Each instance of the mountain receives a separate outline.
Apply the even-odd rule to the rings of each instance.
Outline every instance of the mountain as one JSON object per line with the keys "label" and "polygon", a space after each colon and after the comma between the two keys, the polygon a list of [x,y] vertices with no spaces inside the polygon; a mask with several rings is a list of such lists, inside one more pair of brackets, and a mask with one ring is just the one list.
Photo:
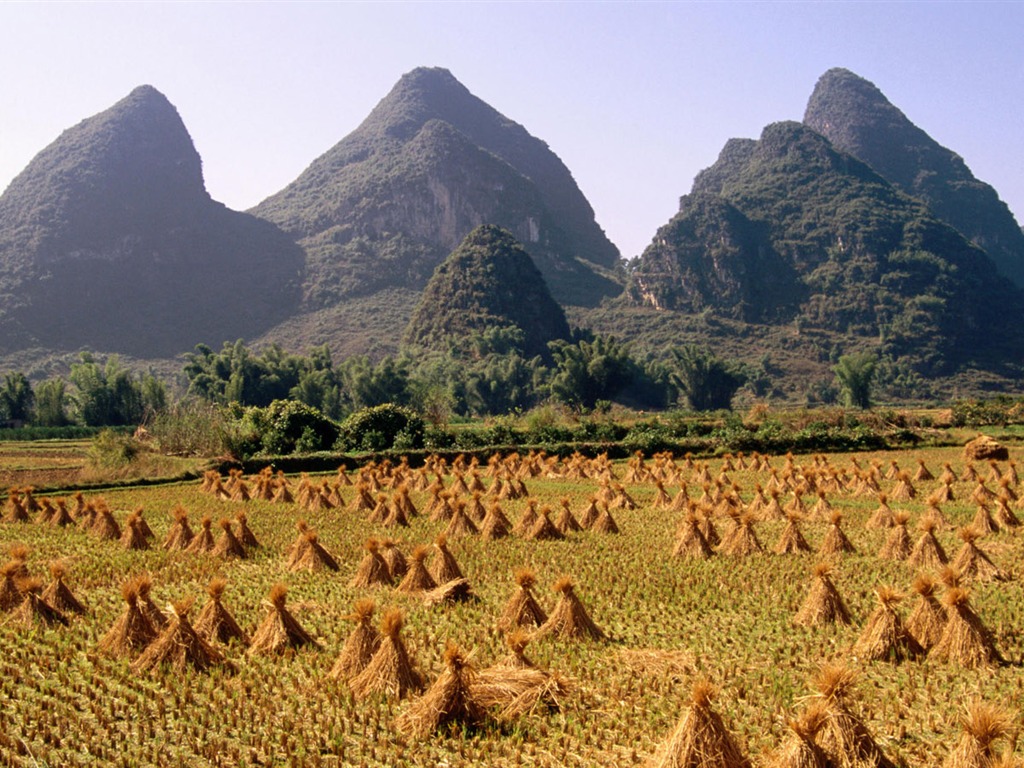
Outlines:
{"label": "mountain", "polygon": [[989,257],[949,225],[935,218],[923,203],[904,194],[866,164],[833,146],[828,139],[801,123],[785,122],[767,125],[758,141],[729,141],[716,164],[696,177],[691,194],[682,198],[679,213],[660,230],[633,268],[627,299],[633,304],[696,312],[708,308],[729,318],[818,329],[881,343],[883,352],[927,376],[947,374],[961,367],[999,368],[1019,358],[1024,346],[1020,329],[1024,314],[1024,293],[998,274]]}
{"label": "mountain", "polygon": [[975,177],[959,155],[939,144],[895,107],[874,84],[845,69],[828,70],[818,81],[806,108],[804,123],[829,139],[834,146],[863,161],[901,190],[925,202],[935,216],[952,226],[985,251],[1003,274],[1020,286],[1024,286],[1024,236],[1012,213],[993,188]]}
{"label": "mountain", "polygon": [[63,350],[88,349],[150,357],[171,357],[201,342],[213,343],[260,334],[293,312],[299,301],[304,259],[301,250],[277,227],[250,215],[231,211],[210,198],[204,187],[200,158],[174,106],[154,88],[141,85],[109,109],[70,128],[34,158],[0,198],[0,352],[35,347]]}
{"label": "mountain", "polygon": [[444,69],[421,68],[404,75],[357,129],[312,163],[294,182],[250,211],[289,232],[307,250],[309,271],[305,286],[305,308],[311,312],[388,289],[421,290],[435,269],[471,230],[482,224],[495,224],[510,230],[524,245],[546,279],[553,295],[562,303],[593,304],[622,290],[607,274],[617,266],[620,255],[594,220],[594,213],[565,166],[547,145],[476,97]]}
{"label": "mountain", "polygon": [[522,333],[522,351],[527,357],[548,355],[547,343],[554,339],[569,339],[570,330],[563,311],[551,296],[543,277],[524,248],[508,231],[494,225],[483,225],[471,231],[446,260],[435,269],[406,331],[405,338],[409,344],[442,350],[471,336],[495,328],[512,329]]}

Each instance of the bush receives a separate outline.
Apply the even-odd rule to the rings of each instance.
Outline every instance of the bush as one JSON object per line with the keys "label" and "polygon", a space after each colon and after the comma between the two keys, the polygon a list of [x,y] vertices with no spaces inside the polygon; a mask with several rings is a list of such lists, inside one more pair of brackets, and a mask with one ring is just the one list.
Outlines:
{"label": "bush", "polygon": [[220,455],[228,451],[230,446],[229,420],[222,408],[209,402],[196,399],[189,399],[168,406],[155,413],[145,426],[150,434],[156,439],[161,451],[167,454],[211,457]]}
{"label": "bush", "polygon": [[114,469],[126,466],[134,460],[138,453],[139,447],[135,440],[129,435],[104,428],[94,439],[87,451],[88,463],[95,468]]}
{"label": "bush", "polygon": [[317,409],[297,401],[276,400],[264,408],[252,407],[245,410],[235,440],[236,451],[243,456],[249,456],[257,452],[270,455],[286,455],[298,452],[304,453],[330,450],[338,439],[340,432],[339,425],[326,417]]}
{"label": "bush", "polygon": [[411,450],[423,448],[426,428],[424,420],[412,410],[390,403],[361,409],[350,415],[341,426],[337,447],[343,450],[381,451],[396,448]]}

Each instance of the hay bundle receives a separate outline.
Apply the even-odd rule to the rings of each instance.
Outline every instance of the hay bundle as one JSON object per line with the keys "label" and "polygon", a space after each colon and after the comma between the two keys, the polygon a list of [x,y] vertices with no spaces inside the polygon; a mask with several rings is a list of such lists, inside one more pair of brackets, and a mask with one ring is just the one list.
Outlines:
{"label": "hay bundle", "polygon": [[51,520],[56,512],[56,509],[49,498],[42,498],[40,501],[40,508],[35,520],[35,524],[42,525],[49,524]]}
{"label": "hay bundle", "polygon": [[690,700],[690,708],[666,743],[661,747],[653,765],[659,768],[751,768],[752,763],[742,752],[720,716],[712,709],[711,700],[715,693],[713,686],[707,680],[700,680],[694,684]]}
{"label": "hay bundle", "polygon": [[833,509],[830,503],[826,497],[826,492],[822,489],[817,490],[817,501],[810,511],[810,516],[815,519],[827,520],[831,518]]}
{"label": "hay bundle", "polygon": [[918,466],[913,477],[914,482],[925,482],[934,480],[934,476],[928,469],[923,459],[919,458],[917,460]]}
{"label": "hay bundle", "polygon": [[346,617],[357,624],[348,637],[329,674],[330,678],[347,681],[364,670],[380,646],[380,635],[371,622],[375,609],[374,600],[364,599],[356,601],[352,614]]}
{"label": "hay bundle", "polygon": [[763,547],[756,535],[754,528],[754,517],[747,512],[739,517],[736,525],[723,540],[718,550],[725,554],[736,557],[743,557],[758,553],[763,552]]}
{"label": "hay bundle", "polygon": [[689,510],[680,527],[674,547],[672,552],[673,556],[701,559],[706,559],[712,556],[713,550],[701,530],[697,516],[692,509]]}
{"label": "hay bundle", "polygon": [[126,657],[144,649],[157,637],[157,631],[139,606],[138,579],[130,579],[122,585],[121,593],[126,603],[125,610],[100,641],[99,646],[101,651],[115,657]]}
{"label": "hay bundle", "polygon": [[372,538],[366,541],[364,545],[366,552],[349,584],[353,588],[365,588],[384,585],[389,586],[393,584],[387,564],[379,553],[380,545],[378,539]]}
{"label": "hay bundle", "polygon": [[401,638],[403,619],[401,612],[396,609],[391,609],[382,617],[380,642],[379,647],[363,670],[349,681],[349,685],[356,699],[362,700],[373,694],[382,694],[388,697],[400,699],[411,693],[422,691],[423,683],[422,678],[413,665],[408,652]]}
{"label": "hay bundle", "polygon": [[208,516],[204,516],[201,521],[201,529],[199,533],[194,536],[186,547],[184,551],[194,554],[205,554],[212,553],[216,545],[216,543],[211,530],[212,526],[212,519]]}
{"label": "hay bundle", "polygon": [[908,564],[917,568],[938,568],[948,563],[948,558],[943,548],[934,533],[937,523],[934,518],[925,516],[918,525],[922,533],[907,559]]}
{"label": "hay bundle", "polygon": [[952,489],[952,481],[945,483],[930,494],[927,500],[929,504],[940,504],[954,501],[956,497]]}
{"label": "hay bundle", "polygon": [[449,581],[423,593],[423,604],[429,607],[473,600],[475,596],[468,580],[464,578],[457,578]]}
{"label": "hay bundle", "polygon": [[536,519],[524,537],[528,540],[536,541],[549,540],[562,540],[566,537],[555,527],[550,518],[550,508],[545,506],[539,512]]}
{"label": "hay bundle", "polygon": [[767,768],[831,768],[828,758],[816,741],[817,734],[823,726],[827,716],[824,703],[820,700],[811,703],[799,717],[788,722],[788,732],[781,746],[767,761]]}
{"label": "hay bundle", "polygon": [[171,513],[174,521],[163,544],[163,549],[171,551],[182,550],[186,549],[194,536],[188,522],[186,510],[180,506],[176,506]]}
{"label": "hay bundle", "polygon": [[462,536],[478,535],[479,532],[476,526],[466,513],[466,507],[465,502],[460,499],[455,501],[452,509],[452,513],[445,531],[446,538],[454,538]]}
{"label": "hay bundle", "polygon": [[376,501],[366,521],[373,524],[383,524],[390,515],[391,511],[389,507],[387,494],[381,493],[377,495]]}
{"label": "hay bundle", "polygon": [[476,675],[466,656],[453,645],[449,645],[444,654],[445,668],[439,677],[422,696],[412,703],[408,709],[400,715],[396,722],[398,729],[407,735],[423,737],[444,727],[454,725],[473,727],[483,723],[486,717],[486,710],[474,698],[472,686]]}
{"label": "hay bundle", "polygon": [[39,625],[50,627],[57,625],[66,626],[70,623],[66,616],[59,610],[46,602],[42,594],[42,582],[36,578],[29,578],[21,581],[18,585],[23,597],[21,603],[15,610],[15,620],[28,627]]}
{"label": "hay bundle", "polygon": [[193,626],[196,632],[208,642],[219,642],[226,645],[232,642],[239,642],[243,645],[249,645],[249,640],[246,634],[238,624],[228,609],[223,605],[222,596],[227,584],[226,580],[222,578],[214,578],[207,587],[207,592],[210,598],[200,612]]}
{"label": "hay bundle", "polygon": [[383,522],[384,527],[392,528],[395,527],[408,527],[410,524],[407,515],[405,505],[397,499],[393,499],[388,508],[388,512]]}
{"label": "hay bundle", "polygon": [[889,586],[882,586],[875,591],[880,604],[870,616],[852,649],[853,655],[865,660],[888,660],[895,663],[908,659],[916,658],[924,654],[924,649],[908,631],[897,613],[896,608],[902,596]]}
{"label": "hay bundle", "polygon": [[997,501],[993,518],[998,527],[1007,529],[1020,527],[1021,523],[1010,506],[1009,496],[1001,495]]}
{"label": "hay bundle", "polygon": [[844,768],[858,768],[863,765],[875,768],[897,768],[894,764],[884,755],[866,726],[852,710],[852,700],[853,686],[856,681],[856,673],[847,667],[836,665],[826,665],[820,669],[813,681],[817,689],[816,700],[821,701],[824,707],[825,716],[818,734],[818,743],[829,758],[830,764]]}
{"label": "hay bundle", "polygon": [[889,528],[894,525],[894,515],[892,510],[888,503],[888,496],[884,493],[879,493],[879,506],[868,520],[864,526],[870,529],[876,529]]}
{"label": "hay bundle", "polygon": [[535,499],[528,499],[526,508],[520,518],[512,529],[512,533],[518,536],[526,536],[533,527],[538,518],[537,503]]}
{"label": "hay bundle", "polygon": [[524,716],[542,706],[556,711],[572,691],[572,684],[560,675],[539,669],[525,656],[524,650],[530,639],[525,630],[518,629],[507,636],[506,641],[511,651],[509,655],[493,666],[479,672],[473,684],[473,694],[477,701],[486,708],[499,710],[498,719],[509,720]]}
{"label": "hay bundle", "polygon": [[50,525],[56,527],[66,527],[73,524],[74,520],[68,510],[64,499],[59,499],[56,503],[56,509],[49,521]]}
{"label": "hay bundle", "polygon": [[915,498],[917,494],[916,490],[913,486],[909,472],[902,470],[897,474],[898,480],[891,492],[891,498],[897,501],[909,501]]}
{"label": "hay bundle", "polygon": [[30,517],[22,499],[21,493],[18,489],[12,488],[9,492],[8,500],[5,506],[4,515],[4,522],[13,523],[21,523],[28,522]]}
{"label": "hay bundle", "polygon": [[141,518],[134,512],[128,515],[121,537],[119,541],[123,548],[129,550],[145,550],[150,548],[141,525]]}
{"label": "hay bundle", "polygon": [[235,521],[238,529],[237,538],[244,547],[249,548],[259,548],[260,545],[258,540],[248,525],[247,517],[244,511],[239,511],[236,515]]}
{"label": "hay bundle", "polygon": [[447,538],[442,534],[435,539],[432,562],[428,570],[436,585],[441,585],[453,580],[463,578],[463,574],[456,560],[447,547]]}
{"label": "hay bundle", "polygon": [[50,605],[65,614],[84,615],[87,611],[86,607],[77,599],[64,581],[66,574],[66,569],[63,563],[55,562],[50,564],[51,583],[43,593],[42,597]]}
{"label": "hay bundle", "polygon": [[620,530],[607,505],[602,505],[598,516],[589,530],[597,533],[612,534],[618,534]]}
{"label": "hay bundle", "polygon": [[319,645],[286,608],[287,587],[279,583],[272,587],[269,594],[268,613],[252,637],[248,654],[278,654],[307,646],[319,649]]}
{"label": "hay bundle", "polygon": [[1010,735],[1013,723],[1013,716],[1003,708],[976,701],[967,706],[966,715],[962,718],[963,734],[958,744],[943,764],[943,768],[996,768],[1000,765],[1013,765],[1008,753],[1004,756],[997,755],[994,751],[994,743]]}
{"label": "hay bundle", "polygon": [[813,570],[815,578],[806,597],[794,619],[795,624],[809,627],[835,623],[849,625],[851,621],[848,610],[830,577],[831,567],[824,563],[818,563]]}
{"label": "hay bundle", "polygon": [[841,528],[842,515],[838,512],[834,512],[831,519],[831,524],[828,532],[824,538],[818,552],[821,555],[834,555],[844,553],[852,553],[857,551]]}
{"label": "hay bundle", "polygon": [[122,532],[110,509],[104,505],[98,509],[95,520],[89,530],[101,540],[108,541],[115,541],[121,538]]}
{"label": "hay bundle", "polygon": [[919,597],[906,623],[907,630],[927,652],[940,640],[946,621],[946,614],[935,596],[937,583],[929,574],[920,574],[913,583],[912,588]]}
{"label": "hay bundle", "polygon": [[976,513],[969,527],[978,533],[979,536],[997,532],[997,526],[991,515],[989,507],[981,503],[977,508]]}
{"label": "hay bundle", "polygon": [[979,538],[979,534],[973,528],[968,527],[959,529],[958,535],[964,543],[951,565],[964,579],[971,579],[981,582],[1002,580],[1006,577],[994,564],[985,552],[978,547],[975,542]]}
{"label": "hay bundle", "polygon": [[381,544],[380,554],[388,568],[388,572],[393,582],[396,582],[404,576],[408,569],[407,559],[394,540],[386,539]]}
{"label": "hay bundle", "polygon": [[497,501],[493,501],[490,505],[486,514],[480,526],[480,534],[486,540],[497,540],[508,536],[511,526],[510,522],[501,509],[500,505]]}
{"label": "hay bundle", "polygon": [[317,532],[307,528],[301,535],[293,547],[287,566],[290,571],[306,570],[315,572],[325,570],[337,571],[341,568],[335,559],[319,542]]}
{"label": "hay bundle", "polygon": [[0,570],[0,607],[0,612],[7,612],[13,610],[19,606],[25,597],[19,588],[18,583],[22,577],[21,572],[22,564],[17,561],[8,561]]}
{"label": "hay bundle", "polygon": [[180,673],[190,668],[200,671],[205,671],[215,666],[227,663],[222,654],[205,640],[192,626],[188,619],[188,613],[191,607],[191,601],[184,601],[171,605],[171,622],[131,665],[133,674],[139,674],[161,666],[166,666]]}
{"label": "hay bundle", "polygon": [[424,563],[428,551],[427,547],[419,545],[413,549],[408,570],[396,589],[400,592],[414,593],[434,589],[437,585]]}
{"label": "hay bundle", "polygon": [[553,588],[561,597],[546,621],[537,630],[536,637],[552,636],[563,639],[587,639],[600,640],[605,639],[605,634],[592,620],[575,592],[571,577],[563,576],[556,581]]}
{"label": "hay bundle", "polygon": [[564,536],[568,536],[570,533],[579,532],[583,529],[572,513],[569,506],[570,501],[567,497],[563,497],[560,502],[561,508],[554,522],[554,527]]}
{"label": "hay bundle", "polygon": [[589,529],[593,526],[600,514],[597,497],[591,497],[587,506],[580,515],[579,522],[582,529]]}
{"label": "hay bundle", "polygon": [[775,554],[781,555],[812,551],[810,546],[804,537],[800,529],[799,524],[801,516],[797,514],[790,513],[786,516],[788,522],[773,550]]}
{"label": "hay bundle", "polygon": [[527,568],[520,568],[515,570],[514,577],[517,588],[506,604],[498,621],[497,626],[500,631],[508,632],[518,627],[529,626],[541,627],[547,619],[547,615],[537,602],[533,594],[532,589],[536,582],[534,572]]}
{"label": "hay bundle", "polygon": [[894,515],[894,524],[890,531],[884,544],[879,553],[881,559],[900,561],[906,560],[909,556],[911,551],[910,538],[907,530],[908,514],[902,510]]}
{"label": "hay bundle", "polygon": [[1002,664],[1003,660],[997,649],[990,633],[969,605],[969,594],[965,588],[953,587],[948,590],[943,597],[947,619],[942,635],[931,651],[934,656],[965,668],[985,667]]}
{"label": "hay bundle", "polygon": [[[986,435],[980,435],[969,442],[964,446],[964,457],[968,462],[990,459],[1000,461],[1009,460],[1009,453],[1007,449],[993,438]],[[968,465],[973,471],[973,465]]]}
{"label": "hay bundle", "polygon": [[151,597],[152,581],[151,577],[147,574],[142,574],[136,578],[136,584],[138,595],[138,604],[141,611],[146,615],[153,627],[158,633],[165,628],[168,622],[167,618],[154,602]]}

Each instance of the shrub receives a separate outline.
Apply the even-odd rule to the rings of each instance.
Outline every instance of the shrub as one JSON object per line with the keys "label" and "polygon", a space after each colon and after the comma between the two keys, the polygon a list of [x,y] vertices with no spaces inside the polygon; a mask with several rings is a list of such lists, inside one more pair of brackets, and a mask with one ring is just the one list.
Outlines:
{"label": "shrub", "polygon": [[114,469],[126,466],[132,462],[138,453],[139,447],[135,440],[130,435],[119,433],[109,429],[104,429],[94,438],[87,451],[88,463],[95,468]]}
{"label": "shrub", "polygon": [[392,403],[385,404],[362,409],[350,415],[342,424],[337,446],[343,450],[356,450],[379,451],[397,447],[406,450],[423,448],[424,444],[426,426],[424,420],[412,410]]}
{"label": "shrub", "polygon": [[337,440],[340,432],[339,426],[316,409],[298,401],[277,400],[264,408],[254,407],[246,409],[235,438],[235,448],[243,457],[258,452],[271,455],[286,455],[298,452],[312,452],[329,450]]}

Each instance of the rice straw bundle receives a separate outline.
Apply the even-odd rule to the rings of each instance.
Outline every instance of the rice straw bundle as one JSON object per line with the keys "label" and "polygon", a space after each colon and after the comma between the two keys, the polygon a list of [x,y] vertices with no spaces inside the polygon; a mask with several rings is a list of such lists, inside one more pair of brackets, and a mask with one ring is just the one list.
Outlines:
{"label": "rice straw bundle", "polygon": [[191,607],[191,601],[175,603],[171,608],[171,619],[169,624],[163,631],[142,653],[131,665],[132,673],[139,674],[161,666],[166,666],[180,673],[189,668],[199,671],[206,671],[215,666],[226,664],[223,655],[199,635],[188,620],[188,613]]}
{"label": "rice straw bundle", "polygon": [[924,655],[924,650],[914,637],[906,629],[896,610],[896,606],[903,597],[889,586],[881,586],[876,591],[879,605],[868,619],[852,650],[853,656],[868,660],[887,660],[896,663]]}
{"label": "rice straw bundle", "polygon": [[931,649],[940,639],[947,620],[945,612],[935,596],[936,588],[936,580],[927,574],[920,574],[915,580],[912,586],[913,590],[918,595],[918,599],[906,623],[907,630],[926,651]]}
{"label": "rice straw bundle", "polygon": [[21,563],[14,561],[8,561],[0,570],[0,612],[6,612],[16,609],[25,598],[18,586],[20,575]]}
{"label": "rice straw bundle", "polygon": [[212,519],[208,516],[204,516],[201,521],[201,531],[193,537],[185,549],[185,551],[195,554],[207,554],[212,552],[216,545],[211,529],[212,525]]}
{"label": "rice straw bundle", "polygon": [[66,569],[62,562],[54,562],[50,564],[51,583],[43,593],[42,597],[48,604],[65,614],[83,615],[88,612],[85,607],[74,595],[63,580],[66,575]]}
{"label": "rice straw bundle", "polygon": [[956,587],[948,589],[942,599],[946,607],[947,620],[941,637],[931,651],[934,656],[965,668],[987,667],[1002,664],[1003,660],[997,649],[990,633],[969,605],[969,593],[963,588]]}
{"label": "rice straw bundle", "polygon": [[587,639],[600,640],[605,639],[605,634],[592,620],[574,590],[574,586],[570,577],[564,576],[556,581],[552,588],[560,595],[559,601],[547,619],[536,632],[536,637],[552,636],[563,639]]}
{"label": "rice straw bundle", "polygon": [[555,527],[550,518],[551,509],[545,506],[537,513],[537,517],[533,524],[524,537],[528,540],[536,541],[549,540],[561,540],[565,538],[563,534]]}
{"label": "rice straw bundle", "polygon": [[777,751],[771,755],[767,762],[767,768],[832,768],[824,752],[815,740],[827,717],[825,703],[819,700],[811,703],[799,717],[788,722],[788,731],[784,741]]}
{"label": "rice straw bundle", "polygon": [[830,764],[839,768],[859,768],[866,765],[875,768],[898,768],[882,752],[864,723],[852,710],[852,693],[857,674],[850,668],[838,665],[824,665],[816,675],[813,682],[817,690],[816,698],[824,704],[825,717],[818,732],[817,742],[828,757]]}
{"label": "rice straw bundle", "polygon": [[384,585],[389,586],[393,584],[387,564],[379,553],[380,544],[377,539],[371,538],[366,541],[364,545],[366,553],[358,566],[355,574],[348,585],[353,588],[365,588]]}
{"label": "rice straw bundle", "polygon": [[419,692],[423,687],[422,677],[414,668],[405,645],[401,638],[403,619],[401,612],[396,609],[391,609],[383,615],[381,626],[380,645],[364,669],[349,681],[350,688],[357,700],[362,700],[374,694],[381,694],[391,698],[401,699],[410,693]]}
{"label": "rice straw bundle", "polygon": [[163,545],[164,550],[174,551],[184,550],[191,541],[194,535],[189,525],[186,511],[182,506],[177,506],[171,512],[174,522],[169,530]]}
{"label": "rice straw bundle", "polygon": [[306,570],[316,572],[325,570],[338,571],[340,567],[337,561],[319,542],[317,532],[308,528],[301,535],[293,549],[287,565],[289,571]]}
{"label": "rice straw bundle", "polygon": [[902,561],[907,559],[911,551],[910,539],[907,530],[908,514],[901,510],[894,515],[894,523],[879,554],[879,558],[896,561]]}
{"label": "rice straw bundle", "polygon": [[781,555],[812,551],[810,546],[804,537],[799,526],[800,514],[787,513],[787,524],[773,550],[775,554]]}
{"label": "rice straw bundle", "polygon": [[986,553],[975,544],[980,535],[973,528],[967,527],[959,530],[958,535],[964,543],[961,549],[951,564],[963,579],[971,579],[981,582],[1004,580],[1005,576],[995,565]]}
{"label": "rice straw bundle", "polygon": [[841,528],[842,515],[838,512],[834,512],[831,519],[831,525],[817,553],[821,555],[831,555],[856,552],[855,548]]}
{"label": "rice straw bundle", "polygon": [[467,657],[455,646],[449,645],[444,654],[445,670],[423,695],[411,704],[409,708],[400,715],[396,722],[398,729],[407,735],[423,737],[446,726],[456,725],[473,727],[483,723],[486,718],[485,708],[475,700],[472,689],[475,673]]}
{"label": "rice straw bundle", "polygon": [[529,568],[519,568],[513,573],[517,588],[505,606],[497,624],[499,631],[508,632],[518,627],[531,626],[541,627],[547,619],[547,615],[537,602],[533,594],[532,589],[536,582],[535,574]]}
{"label": "rice straw bundle", "polygon": [[865,528],[874,529],[889,528],[894,525],[894,515],[892,510],[888,503],[888,496],[884,493],[879,493],[879,506],[865,524]]}
{"label": "rice straw bundle", "polygon": [[247,654],[278,654],[308,646],[319,649],[319,645],[286,608],[287,589],[283,584],[277,583],[271,589],[269,594],[268,613],[252,637]]}
{"label": "rice straw bundle", "polygon": [[673,556],[702,559],[706,559],[712,556],[713,551],[700,529],[696,515],[691,508],[682,523],[672,552]]}
{"label": "rice straw bundle", "polygon": [[98,510],[95,520],[89,530],[93,534],[101,540],[108,541],[115,541],[120,539],[122,532],[111,511],[105,505]]}
{"label": "rice straw bundle", "polygon": [[330,678],[348,681],[365,669],[380,645],[380,635],[371,622],[375,609],[375,602],[369,598],[356,601],[352,614],[346,617],[357,624],[348,637],[329,674]]}
{"label": "rice straw bundle", "polygon": [[487,540],[497,540],[508,536],[511,526],[509,520],[504,514],[498,502],[493,500],[490,505],[486,514],[480,526],[480,532],[483,539]]}
{"label": "rice straw bundle", "polygon": [[149,546],[140,524],[140,519],[134,511],[127,517],[124,529],[120,538],[120,543],[123,548],[129,550],[147,550]]}
{"label": "rice straw bundle", "polygon": [[447,538],[442,534],[436,538],[433,551],[434,555],[429,570],[432,577],[437,585],[442,585],[447,582],[456,579],[463,578],[463,574],[454,557],[447,547]]}
{"label": "rice straw bundle", "polygon": [[948,558],[943,548],[934,533],[937,524],[934,518],[926,516],[920,520],[919,527],[922,533],[907,559],[907,563],[916,568],[937,568],[948,563]]}
{"label": "rice straw bundle", "polygon": [[245,548],[259,548],[260,544],[256,537],[248,526],[247,517],[244,511],[239,511],[236,515],[235,521],[238,528],[237,538]]}
{"label": "rice straw bundle", "polygon": [[849,612],[830,577],[831,567],[824,563],[818,563],[813,570],[815,580],[794,619],[795,624],[809,627],[835,623],[847,625],[851,623]]}
{"label": "rice straw bundle", "polygon": [[239,642],[243,645],[249,645],[249,639],[232,615],[223,604],[222,599],[227,583],[224,578],[214,578],[207,587],[207,592],[210,598],[199,613],[193,626],[196,632],[208,642],[219,642],[226,645],[232,642]]}
{"label": "rice straw bundle", "polygon": [[994,751],[994,743],[1011,735],[1014,717],[1010,713],[1001,707],[976,701],[968,705],[962,724],[964,732],[956,747],[943,764],[943,768],[995,768],[1003,764],[1012,765],[1010,751],[1003,756],[997,755]]}
{"label": "rice straw bundle", "polygon": [[450,580],[437,586],[433,589],[425,591],[422,596],[424,604],[429,607],[439,605],[470,601],[476,599],[468,580],[463,577]]}
{"label": "rice straw bundle", "polygon": [[427,546],[419,545],[414,548],[411,557],[411,562],[405,575],[397,587],[397,591],[407,593],[423,592],[435,588],[437,585],[424,563],[428,552]]}
{"label": "rice straw bundle", "polygon": [[15,620],[27,627],[39,625],[50,627],[57,625],[65,626],[69,624],[67,617],[59,610],[47,603],[42,595],[42,582],[36,578],[28,578],[20,582],[18,586],[23,596],[21,603],[15,610]]}
{"label": "rice straw bundle", "polygon": [[603,505],[600,509],[599,515],[589,529],[594,532],[609,534],[618,534],[620,530],[607,505]]}
{"label": "rice straw bundle", "polygon": [[147,617],[140,609],[138,602],[138,579],[130,579],[121,586],[121,593],[126,603],[126,609],[100,641],[99,646],[101,651],[115,657],[125,657],[142,650],[157,637],[157,632]]}
{"label": "rice straw bundle", "polygon": [[719,714],[712,709],[711,700],[715,693],[713,686],[707,680],[699,680],[693,686],[689,709],[672,734],[662,747],[652,764],[656,768],[752,768],[752,763],[742,752]]}
{"label": "rice straw bundle", "polygon": [[387,566],[389,575],[394,583],[398,581],[406,574],[408,568],[407,560],[403,552],[397,547],[397,542],[391,539],[386,539],[381,542],[380,554],[382,558]]}
{"label": "rice straw bundle", "polygon": [[448,525],[445,530],[445,535],[448,539],[463,536],[479,535],[479,531],[476,526],[466,513],[466,503],[460,499],[454,503]]}

